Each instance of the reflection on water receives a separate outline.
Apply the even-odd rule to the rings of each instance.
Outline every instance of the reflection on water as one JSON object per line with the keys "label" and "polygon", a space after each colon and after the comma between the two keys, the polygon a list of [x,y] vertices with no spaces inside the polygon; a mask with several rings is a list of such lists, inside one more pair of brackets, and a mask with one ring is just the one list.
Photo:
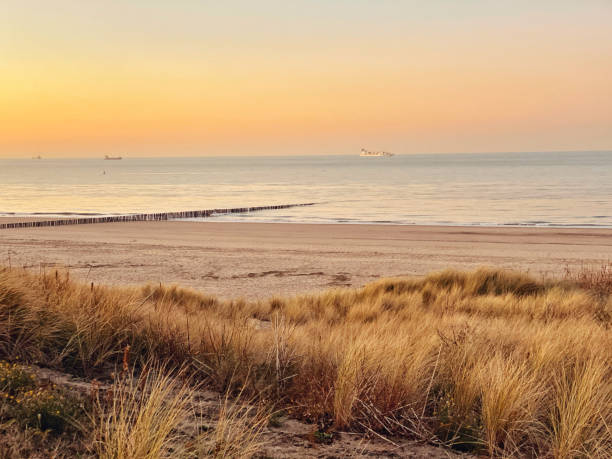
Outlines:
{"label": "reflection on water", "polygon": [[121,161],[105,161],[100,159],[26,160],[0,160],[0,214],[65,213],[115,214],[264,205],[315,201],[322,203],[317,206],[215,218],[222,220],[305,222],[355,222],[421,224],[545,225],[612,226],[612,152],[550,153],[434,155],[396,156],[392,158],[367,158],[348,156],[125,159]]}

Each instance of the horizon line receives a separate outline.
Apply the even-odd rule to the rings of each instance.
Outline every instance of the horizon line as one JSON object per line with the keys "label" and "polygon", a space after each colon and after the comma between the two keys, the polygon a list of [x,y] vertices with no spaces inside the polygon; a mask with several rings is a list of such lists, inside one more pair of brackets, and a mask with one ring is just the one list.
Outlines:
{"label": "horizon line", "polygon": [[[177,159],[188,158],[244,158],[267,157],[298,157],[321,156],[358,156],[358,153],[320,153],[298,154],[209,154],[175,155],[171,156],[163,155],[133,155],[122,153],[122,159],[162,159],[173,158]],[[460,155],[489,155],[512,154],[537,153],[547,154],[558,153],[612,153],[612,148],[608,149],[568,150],[532,150],[510,151],[483,151],[471,152],[467,151],[445,152],[415,153],[393,153],[397,156]],[[36,153],[24,154],[20,156],[0,156],[0,160],[27,159],[37,160],[39,155],[43,159],[96,159],[105,160],[104,153],[97,156],[86,156],[58,155],[44,156],[41,152]]]}

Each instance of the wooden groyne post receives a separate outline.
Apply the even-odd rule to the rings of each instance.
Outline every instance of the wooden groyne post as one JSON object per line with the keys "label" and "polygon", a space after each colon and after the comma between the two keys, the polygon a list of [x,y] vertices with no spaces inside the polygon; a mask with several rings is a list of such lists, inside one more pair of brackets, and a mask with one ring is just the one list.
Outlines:
{"label": "wooden groyne post", "polygon": [[195,218],[204,218],[219,214],[243,213],[270,210],[274,210],[315,205],[317,203],[301,203],[299,204],[290,204],[267,206],[213,209],[202,210],[171,212],[140,214],[135,214],[99,217],[86,217],[66,219],[30,221],[7,223],[0,223],[0,229],[27,228],[71,225],[126,222],[151,221],[163,221],[176,219]]}

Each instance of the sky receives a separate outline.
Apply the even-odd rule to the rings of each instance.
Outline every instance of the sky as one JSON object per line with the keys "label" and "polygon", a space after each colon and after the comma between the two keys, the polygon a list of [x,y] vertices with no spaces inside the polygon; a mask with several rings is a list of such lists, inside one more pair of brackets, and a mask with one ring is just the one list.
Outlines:
{"label": "sky", "polygon": [[375,0],[231,1],[1,0],[0,5],[0,157],[125,155],[154,156],[312,154],[357,154],[361,147],[403,154],[469,152],[591,150],[612,150],[612,0],[433,0],[425,1]]}

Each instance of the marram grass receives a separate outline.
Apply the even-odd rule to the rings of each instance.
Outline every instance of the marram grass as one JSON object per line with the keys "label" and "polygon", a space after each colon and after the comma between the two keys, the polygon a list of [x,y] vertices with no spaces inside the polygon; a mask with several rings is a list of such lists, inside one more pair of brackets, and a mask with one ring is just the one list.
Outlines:
{"label": "marram grass", "polygon": [[[335,429],[404,436],[498,457],[612,457],[612,303],[608,268],[597,275],[570,276],[564,281],[539,281],[521,274],[485,269],[469,273],[446,271],[417,279],[386,279],[358,289],[335,290],[317,294],[252,302],[242,300],[224,301],[187,289],[157,285],[140,288],[113,288],[72,282],[65,273],[30,274],[21,270],[0,269],[0,358],[42,364],[89,378],[121,365],[129,345],[130,366],[138,371],[153,361],[167,369],[179,368],[192,380],[224,392],[244,395],[286,409],[291,415]],[[148,438],[152,427],[144,423],[139,434],[120,430],[139,419],[137,413],[126,412],[116,425],[99,423],[95,431],[97,453],[109,457],[116,453],[120,445],[137,444],[136,438]],[[163,439],[150,436],[152,458],[171,437],[174,417]],[[149,412],[141,414],[152,423],[157,422],[158,405],[146,405]],[[185,390],[181,383],[166,381],[175,391]],[[183,406],[172,415],[182,416]]]}

